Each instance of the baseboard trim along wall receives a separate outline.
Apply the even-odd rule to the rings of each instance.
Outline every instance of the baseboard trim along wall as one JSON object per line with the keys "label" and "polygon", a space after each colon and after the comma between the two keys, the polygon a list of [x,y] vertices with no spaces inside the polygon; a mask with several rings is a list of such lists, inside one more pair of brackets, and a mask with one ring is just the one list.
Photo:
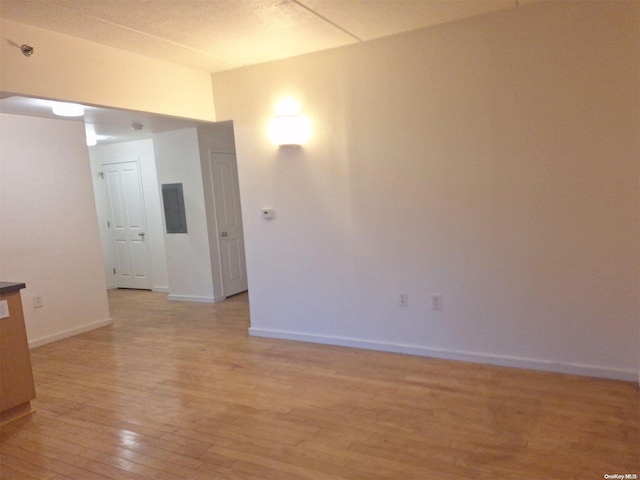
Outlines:
{"label": "baseboard trim along wall", "polygon": [[193,302],[202,303],[215,303],[221,301],[225,299],[225,297],[205,297],[195,296],[179,295],[175,295],[169,294],[167,297],[168,300],[173,301]]}
{"label": "baseboard trim along wall", "polygon": [[113,318],[109,318],[107,319],[95,322],[47,336],[28,342],[29,349],[33,349],[50,343],[84,333],[113,324]]}
{"label": "baseboard trim along wall", "polygon": [[549,361],[544,360],[448,350],[411,345],[362,340],[344,337],[318,335],[250,327],[248,333],[252,336],[273,338],[348,347],[422,356],[435,358],[526,369],[612,379],[636,382],[640,379],[638,372],[630,370],[609,368],[599,366]]}

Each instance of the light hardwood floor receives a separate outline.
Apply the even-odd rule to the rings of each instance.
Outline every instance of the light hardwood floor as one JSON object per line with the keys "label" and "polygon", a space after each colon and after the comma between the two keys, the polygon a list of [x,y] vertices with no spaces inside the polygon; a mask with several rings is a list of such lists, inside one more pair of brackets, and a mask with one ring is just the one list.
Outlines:
{"label": "light hardwood floor", "polygon": [[192,479],[355,480],[386,479],[603,479],[605,474],[640,474],[639,389],[632,383],[511,369],[344,348],[248,337],[249,315],[246,294],[213,305],[168,302],[164,294],[121,290],[108,293],[114,325],[32,350],[37,396],[34,414],[1,428],[1,478],[5,480]]}

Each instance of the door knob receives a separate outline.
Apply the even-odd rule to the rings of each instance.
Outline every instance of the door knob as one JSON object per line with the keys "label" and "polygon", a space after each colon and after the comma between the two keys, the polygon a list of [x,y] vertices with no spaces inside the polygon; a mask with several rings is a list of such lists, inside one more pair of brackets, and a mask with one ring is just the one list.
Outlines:
{"label": "door knob", "polygon": [[225,237],[228,236],[228,233],[223,231],[221,234],[221,236]]}
{"label": "door knob", "polygon": [[140,232],[137,234],[141,237],[144,237],[145,235],[145,233],[144,232]]}

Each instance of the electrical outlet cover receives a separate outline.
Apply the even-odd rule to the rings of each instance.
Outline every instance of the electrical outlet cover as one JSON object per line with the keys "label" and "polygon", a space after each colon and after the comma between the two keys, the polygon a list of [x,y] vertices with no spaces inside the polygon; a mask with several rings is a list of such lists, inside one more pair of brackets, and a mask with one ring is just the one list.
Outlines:
{"label": "electrical outlet cover", "polygon": [[40,295],[34,295],[33,298],[33,302],[34,308],[39,308],[43,307],[43,303],[42,296]]}
{"label": "electrical outlet cover", "polygon": [[8,318],[10,316],[9,311],[8,304],[7,300],[0,300],[0,319]]}
{"label": "electrical outlet cover", "polygon": [[431,297],[431,306],[433,310],[442,310],[443,305],[442,304],[442,296],[439,294],[433,294]]}
{"label": "electrical outlet cover", "polygon": [[408,294],[401,294],[403,293],[399,294],[399,306],[403,307],[407,307],[408,305]]}

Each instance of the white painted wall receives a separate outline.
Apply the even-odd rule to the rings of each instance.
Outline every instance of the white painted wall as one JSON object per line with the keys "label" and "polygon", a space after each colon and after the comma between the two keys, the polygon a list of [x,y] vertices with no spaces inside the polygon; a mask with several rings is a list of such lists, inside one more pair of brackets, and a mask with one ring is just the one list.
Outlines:
{"label": "white painted wall", "polygon": [[153,141],[156,160],[158,184],[182,183],[184,195],[188,234],[165,234],[165,247],[167,264],[169,291],[169,299],[175,300],[209,302],[214,302],[213,284],[202,178],[197,128],[154,134]]}
{"label": "white painted wall", "polygon": [[[0,114],[0,277],[4,281],[18,281],[27,283],[22,296],[28,340],[32,347],[102,326],[110,324],[96,215],[91,184],[91,175],[83,122],[55,120]],[[33,309],[32,295],[42,295],[44,307]]]}
{"label": "white painted wall", "polygon": [[109,213],[108,193],[105,187],[105,181],[97,175],[102,170],[101,166],[106,163],[139,161],[144,200],[144,204],[147,220],[147,228],[145,239],[149,244],[152,286],[153,291],[168,292],[168,278],[164,242],[164,235],[162,202],[157,179],[153,141],[149,139],[130,142],[95,146],[89,148],[94,189],[99,222],[106,280],[109,288],[116,288],[113,268],[116,264],[115,251],[107,224]]}
{"label": "white painted wall", "polygon": [[[640,269],[639,181],[638,2],[544,2],[358,45],[212,75],[218,120],[234,119],[247,252],[253,335],[265,335],[632,380],[638,379],[640,314],[638,300]],[[295,96],[313,122],[314,136],[302,150],[277,150],[267,139],[267,126],[278,98]],[[263,221],[257,213],[267,205],[276,211],[276,220]],[[442,294],[444,310],[430,310],[430,295]],[[409,308],[398,307],[398,293],[409,294]]]}
{"label": "white painted wall", "polygon": [[[0,91],[28,96],[71,101],[87,104],[128,109],[210,121],[215,120],[210,75],[204,72],[80,39],[7,20],[0,18],[0,57],[3,65],[0,71]],[[31,57],[25,57],[18,46],[25,43],[35,47],[35,54]]]}

